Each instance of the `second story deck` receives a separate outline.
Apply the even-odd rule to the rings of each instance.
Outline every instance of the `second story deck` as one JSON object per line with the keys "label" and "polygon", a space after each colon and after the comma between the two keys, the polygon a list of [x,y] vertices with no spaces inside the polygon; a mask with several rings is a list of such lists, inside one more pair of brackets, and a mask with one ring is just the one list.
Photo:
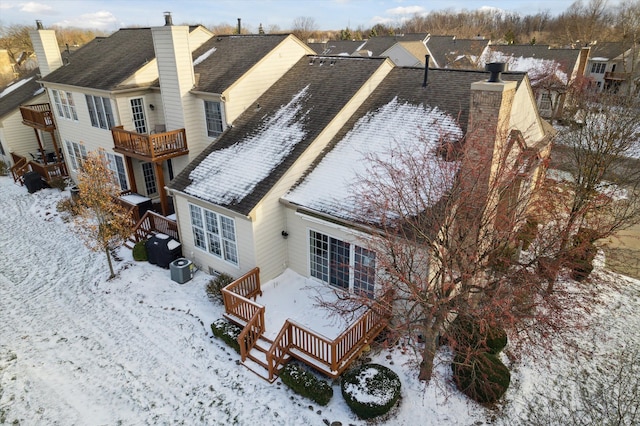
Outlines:
{"label": "second story deck", "polygon": [[26,105],[20,106],[20,109],[24,124],[31,127],[50,132],[54,131],[56,127],[50,105],[49,103],[41,103],[43,104]]}
{"label": "second story deck", "polygon": [[142,134],[131,131],[124,130],[123,126],[116,126],[111,129],[114,143],[114,151],[118,152],[126,156],[132,157],[144,161],[154,162],[161,161],[188,154],[189,150],[187,144],[185,129],[172,130],[160,133],[148,134]]}

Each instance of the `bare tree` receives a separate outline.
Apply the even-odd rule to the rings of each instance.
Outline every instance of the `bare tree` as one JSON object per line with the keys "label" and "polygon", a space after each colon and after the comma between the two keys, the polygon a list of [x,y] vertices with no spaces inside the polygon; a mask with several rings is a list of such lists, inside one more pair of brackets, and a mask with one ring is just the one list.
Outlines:
{"label": "bare tree", "polygon": [[[573,244],[572,239],[580,229],[588,229],[592,242],[610,236],[615,232],[640,222],[640,106],[637,99],[608,93],[597,93],[575,84],[571,94],[571,107],[566,111],[571,118],[569,125],[558,134],[554,157],[558,168],[562,169],[569,175],[563,181],[550,187],[553,194],[553,204],[541,209],[552,215],[548,218],[553,227],[551,232],[561,236],[557,241],[551,241],[544,249],[552,253],[558,265],[574,257],[573,251],[583,249]],[[552,291],[553,279],[548,290]]]}
{"label": "bare tree", "polygon": [[291,32],[297,37],[301,40],[306,43],[308,39],[312,37],[314,33],[317,29],[317,25],[315,19],[311,17],[300,16],[294,19]]}

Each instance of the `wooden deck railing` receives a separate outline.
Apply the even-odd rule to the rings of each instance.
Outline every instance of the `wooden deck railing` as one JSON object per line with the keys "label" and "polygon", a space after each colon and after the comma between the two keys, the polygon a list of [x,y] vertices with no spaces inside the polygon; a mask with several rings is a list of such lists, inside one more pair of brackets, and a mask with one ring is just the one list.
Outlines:
{"label": "wooden deck railing", "polygon": [[39,104],[20,106],[20,109],[24,124],[35,128],[51,130],[55,129],[55,124],[49,103],[42,103],[44,104]]}
{"label": "wooden deck railing", "polygon": [[22,185],[24,184],[24,180],[23,175],[29,171],[29,166],[28,162],[25,157],[21,157],[16,161],[15,161],[14,165],[10,168],[14,182],[18,182]]}
{"label": "wooden deck railing", "polygon": [[177,222],[167,218],[152,211],[147,211],[135,225],[133,229],[133,237],[134,243],[147,239],[155,232],[161,233],[169,236],[178,241],[179,241],[178,229]]}
{"label": "wooden deck railing", "polygon": [[161,133],[151,134],[142,134],[131,131],[124,130],[123,126],[116,126],[111,129],[114,145],[114,150],[143,160],[154,161],[170,158],[188,153],[185,129],[179,129]]}
{"label": "wooden deck railing", "polygon": [[625,72],[605,72],[605,74],[604,78],[607,80],[618,80],[623,81],[628,79],[631,75],[631,73]]}
{"label": "wooden deck railing", "polygon": [[[363,348],[373,340],[387,325],[387,316],[382,308],[374,304],[363,315],[336,338],[332,340],[288,319],[266,353],[266,358],[269,380],[273,379],[289,355],[295,357],[334,378],[342,374]],[[222,289],[225,311],[245,326],[238,339],[241,350],[241,355],[243,362],[265,329],[265,307],[251,300],[261,294],[259,275],[259,268],[255,268]]]}

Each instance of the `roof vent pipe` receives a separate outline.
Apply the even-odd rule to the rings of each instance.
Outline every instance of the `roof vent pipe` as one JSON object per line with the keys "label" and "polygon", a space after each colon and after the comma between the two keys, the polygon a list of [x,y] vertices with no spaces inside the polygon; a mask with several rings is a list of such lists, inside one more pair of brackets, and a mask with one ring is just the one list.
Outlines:
{"label": "roof vent pipe", "polygon": [[173,24],[172,19],[171,12],[167,11],[165,13],[164,11],[165,25],[166,26],[172,26]]}
{"label": "roof vent pipe", "polygon": [[485,65],[485,70],[491,73],[489,78],[486,82],[498,83],[502,83],[501,77],[501,73],[505,71],[506,67],[506,64],[501,62],[493,62]]}
{"label": "roof vent pipe", "polygon": [[237,18],[237,32],[239,36],[241,33],[241,18]]}
{"label": "roof vent pipe", "polygon": [[423,88],[427,87],[428,81],[427,83],[428,75],[428,71],[429,65],[430,55],[425,55],[425,63],[424,78],[422,86]]}
{"label": "roof vent pipe", "polygon": [[36,20],[36,29],[40,30],[44,29],[42,23],[42,21],[40,20]]}

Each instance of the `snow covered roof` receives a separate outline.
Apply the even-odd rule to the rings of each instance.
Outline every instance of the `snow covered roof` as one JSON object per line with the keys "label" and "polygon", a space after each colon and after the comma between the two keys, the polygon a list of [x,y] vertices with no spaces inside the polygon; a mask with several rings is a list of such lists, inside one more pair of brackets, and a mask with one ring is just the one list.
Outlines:
{"label": "snow covered roof", "polygon": [[43,89],[37,81],[37,75],[40,69],[36,69],[28,75],[20,80],[14,82],[3,88],[0,88],[0,118],[15,111],[20,105],[27,104],[35,97],[42,93]]}
{"label": "snow covered roof", "polygon": [[459,39],[453,36],[430,36],[426,43],[427,48],[432,56],[432,60],[442,68],[477,68],[476,61],[483,53],[490,40],[480,39]]}
{"label": "snow covered roof", "polygon": [[288,37],[285,33],[275,35],[245,35],[217,36],[210,39],[193,52],[194,73],[199,75],[195,89],[197,91],[220,94],[230,86]]}
{"label": "snow covered roof", "polygon": [[480,65],[491,62],[504,62],[508,64],[508,69],[512,71],[528,72],[533,84],[538,80],[542,79],[547,76],[553,75],[564,84],[568,83],[570,79],[580,55],[581,49],[552,49],[547,45],[490,45],[489,50],[481,59]]}
{"label": "snow covered roof", "polygon": [[[384,161],[399,147],[402,152],[416,152],[422,167],[431,174],[431,182],[440,184],[449,180],[442,174],[455,171],[455,167],[443,165],[435,154],[440,142],[460,140],[466,131],[470,105],[471,85],[475,81],[487,80],[488,73],[477,71],[441,69],[429,69],[427,88],[422,88],[423,68],[394,68],[335,137],[324,153],[290,192],[283,197],[287,201],[304,208],[352,221],[375,222],[377,218],[357,216],[353,188],[358,178],[372,169],[368,160],[373,155]],[[420,194],[427,201],[436,201],[448,188],[426,185]],[[505,73],[502,79],[520,81],[524,75]]]}
{"label": "snow covered roof", "polygon": [[294,162],[327,126],[361,87],[384,62],[382,58],[369,59],[345,57],[311,57],[304,57],[236,120],[233,127],[226,130],[217,141],[208,147],[171,182],[170,188],[246,215],[251,211]]}

